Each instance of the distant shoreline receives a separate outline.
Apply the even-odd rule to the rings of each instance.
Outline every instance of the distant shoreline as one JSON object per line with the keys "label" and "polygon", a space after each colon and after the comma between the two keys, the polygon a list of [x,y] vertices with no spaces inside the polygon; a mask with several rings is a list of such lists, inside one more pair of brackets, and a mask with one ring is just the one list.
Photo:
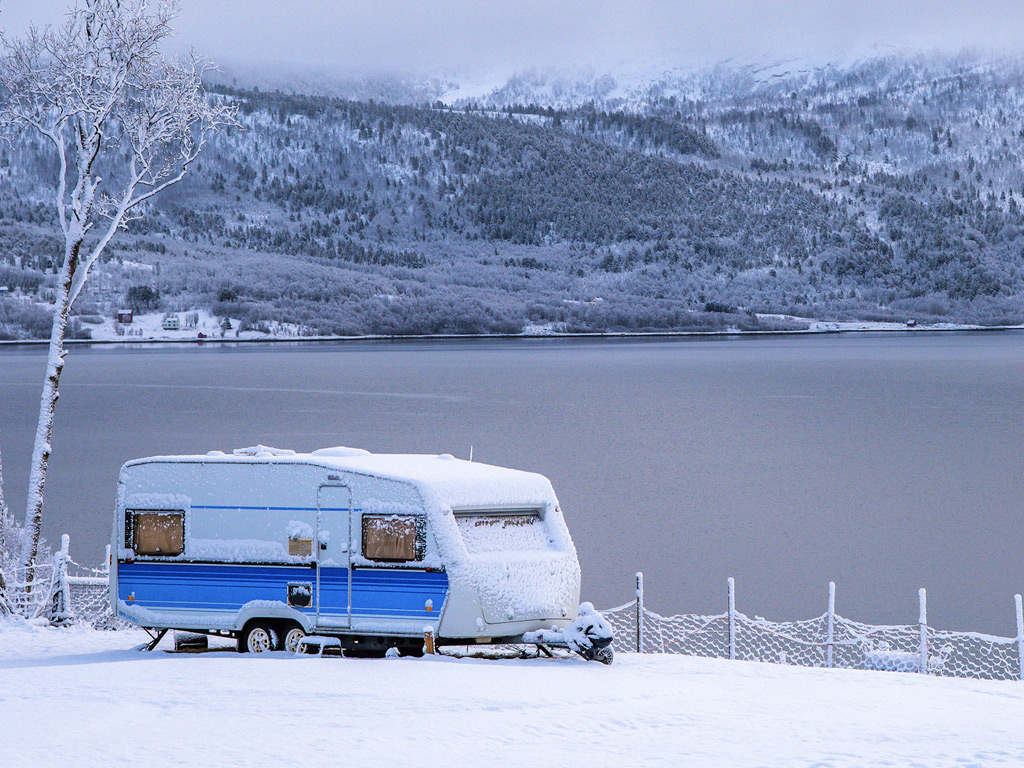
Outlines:
{"label": "distant shoreline", "polygon": [[[736,329],[713,331],[590,332],[533,334],[527,333],[433,334],[281,337],[277,336],[233,338],[163,338],[71,339],[65,340],[65,345],[106,346],[204,345],[245,344],[291,344],[381,341],[396,342],[413,341],[534,340],[559,339],[631,339],[808,336],[865,334],[882,335],[903,335],[949,333],[1003,332],[1024,330],[1024,325],[994,326],[954,325],[950,324],[895,327],[887,322],[882,328],[872,323],[821,323],[819,327],[783,330],[744,330]],[[28,339],[24,340],[0,340],[0,347],[27,346],[47,346],[49,339]]]}

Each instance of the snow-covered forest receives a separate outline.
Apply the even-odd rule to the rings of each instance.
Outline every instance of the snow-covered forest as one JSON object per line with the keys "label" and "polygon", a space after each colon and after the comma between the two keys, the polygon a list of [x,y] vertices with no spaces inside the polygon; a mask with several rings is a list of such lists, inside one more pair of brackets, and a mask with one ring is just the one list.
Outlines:
{"label": "snow-covered forest", "polygon": [[[433,100],[395,86],[380,99],[308,95],[243,87],[224,77],[212,85],[215,98],[238,103],[241,125],[213,139],[190,177],[152,204],[151,212],[112,244],[77,304],[70,335],[88,338],[90,323],[128,305],[139,311],[208,310],[255,330],[286,322],[309,334],[390,334],[800,327],[799,323],[754,314],[781,314],[807,318],[1015,324],[1024,321],[1024,93],[1024,61],[932,56],[873,59],[842,67],[761,72],[751,67],[723,67],[626,83],[605,75],[573,80],[527,74],[471,96],[438,88]],[[55,259],[61,252],[50,191],[56,168],[41,142],[28,138],[0,152],[0,338],[42,338],[48,334]]]}

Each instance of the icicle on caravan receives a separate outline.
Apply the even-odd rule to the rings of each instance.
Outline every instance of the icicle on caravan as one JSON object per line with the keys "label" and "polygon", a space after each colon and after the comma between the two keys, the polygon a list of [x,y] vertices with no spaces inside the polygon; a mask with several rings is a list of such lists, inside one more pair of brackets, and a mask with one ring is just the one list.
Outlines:
{"label": "icicle on caravan", "polygon": [[382,455],[351,448],[328,448],[304,454],[258,446],[225,454],[154,457],[127,462],[119,473],[110,594],[116,614],[154,633],[158,640],[167,629],[235,637],[240,651],[296,650],[328,638],[348,655],[382,655],[391,648],[413,656],[423,652],[425,632],[442,644],[524,643],[569,648],[585,658],[611,663],[611,627],[586,603],[579,607],[580,570],[576,552],[550,482],[541,475],[456,459],[449,455]]}

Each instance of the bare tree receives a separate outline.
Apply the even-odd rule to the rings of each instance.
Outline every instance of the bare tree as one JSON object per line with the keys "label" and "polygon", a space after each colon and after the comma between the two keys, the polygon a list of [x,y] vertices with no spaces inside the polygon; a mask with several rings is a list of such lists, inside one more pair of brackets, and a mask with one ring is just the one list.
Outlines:
{"label": "bare tree", "polygon": [[49,349],[30,470],[21,565],[25,570],[25,589],[30,590],[39,547],[44,489],[59,382],[65,358],[64,338],[71,310],[93,267],[117,231],[145,212],[147,201],[184,177],[211,135],[226,126],[237,125],[234,107],[207,95],[201,79],[211,66],[192,55],[183,61],[168,59],[160,51],[178,7],[171,2],[152,5],[144,0],[77,0],[62,27],[30,30],[25,37],[14,40],[0,34],[0,125],[12,132],[34,131],[51,145],[59,164],[53,200],[65,246],[57,281]]}

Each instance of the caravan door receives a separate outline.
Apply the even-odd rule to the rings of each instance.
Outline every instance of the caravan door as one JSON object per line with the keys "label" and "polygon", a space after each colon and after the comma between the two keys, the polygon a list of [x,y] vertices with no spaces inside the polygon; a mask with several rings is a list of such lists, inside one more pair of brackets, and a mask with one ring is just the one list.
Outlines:
{"label": "caravan door", "polygon": [[346,485],[321,485],[318,490],[317,527],[316,547],[317,553],[317,585],[316,594],[317,626],[325,628],[348,628],[351,622],[351,491]]}

